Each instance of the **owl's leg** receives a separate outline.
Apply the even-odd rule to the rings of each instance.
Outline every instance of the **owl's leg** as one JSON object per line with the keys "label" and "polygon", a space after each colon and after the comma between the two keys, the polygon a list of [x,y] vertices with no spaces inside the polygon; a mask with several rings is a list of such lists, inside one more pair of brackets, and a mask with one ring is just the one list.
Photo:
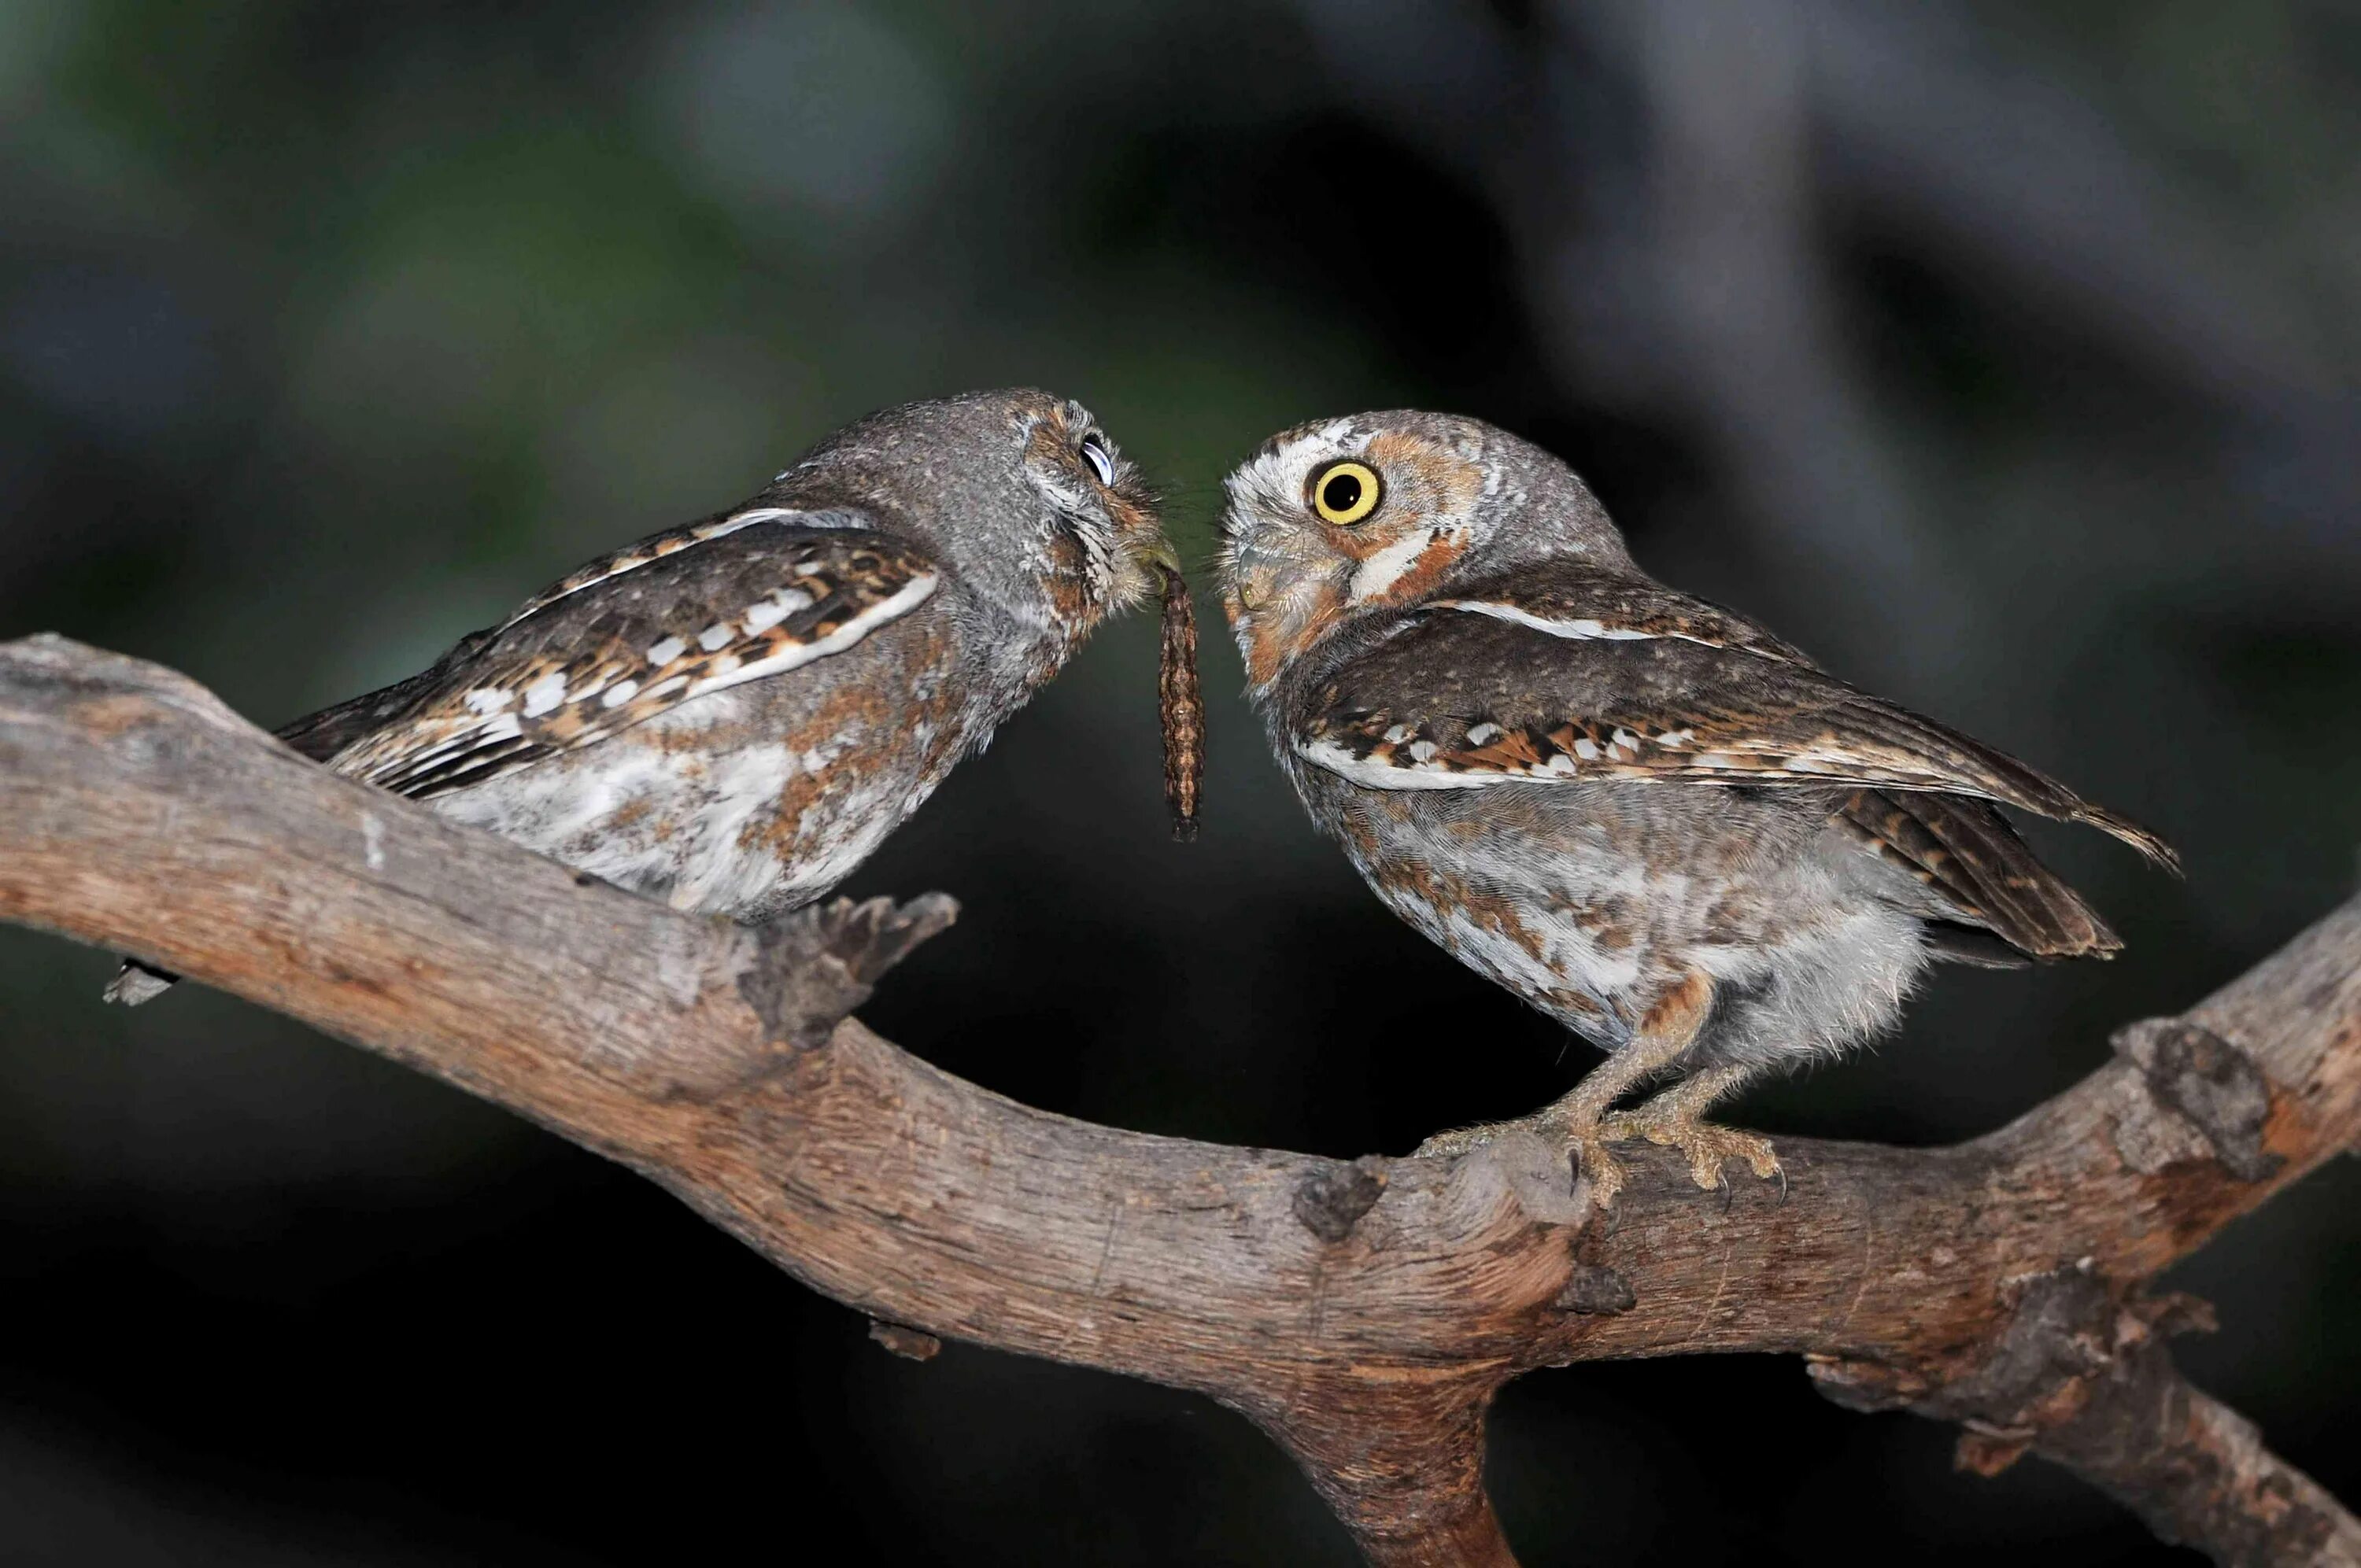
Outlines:
{"label": "owl's leg", "polygon": [[1730,1158],[1743,1159],[1758,1179],[1784,1178],[1771,1142],[1758,1135],[1702,1122],[1708,1106],[1754,1075],[1749,1067],[1729,1065],[1700,1071],[1630,1111],[1610,1113],[1600,1120],[1598,1136],[1610,1142],[1643,1138],[1658,1146],[1678,1147],[1689,1159],[1692,1177],[1697,1186],[1709,1190],[1726,1186],[1723,1166]]}
{"label": "owl's leg", "polygon": [[1621,1167],[1604,1146],[1616,1136],[1602,1125],[1612,1104],[1632,1088],[1675,1062],[1693,1044],[1711,1008],[1711,981],[1701,973],[1693,973],[1647,1012],[1633,1037],[1585,1077],[1570,1093],[1520,1123],[1486,1124],[1439,1135],[1419,1146],[1419,1156],[1457,1154],[1489,1142],[1510,1128],[1520,1125],[1565,1137],[1575,1146],[1578,1170],[1589,1180],[1594,1200],[1602,1206],[1611,1205],[1625,1180]]}
{"label": "owl's leg", "polygon": [[1575,1143],[1577,1168],[1590,1182],[1595,1202],[1610,1206],[1626,1180],[1620,1165],[1605,1147],[1618,1136],[1609,1127],[1609,1107],[1631,1089],[1673,1065],[1693,1045],[1712,1007],[1712,981],[1701,972],[1692,973],[1647,1011],[1632,1039],[1578,1083],[1573,1091],[1540,1114],[1559,1122]]}

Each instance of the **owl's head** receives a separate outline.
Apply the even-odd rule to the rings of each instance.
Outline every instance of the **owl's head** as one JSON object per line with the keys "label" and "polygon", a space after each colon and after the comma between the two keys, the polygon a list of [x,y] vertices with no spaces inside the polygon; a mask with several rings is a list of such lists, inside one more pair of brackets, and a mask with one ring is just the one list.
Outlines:
{"label": "owl's head", "polygon": [[1410,609],[1483,576],[1546,560],[1574,557],[1612,569],[1631,564],[1621,539],[1595,499],[1565,464],[1531,444],[1474,419],[1396,410],[1299,425],[1272,438],[1228,477],[1220,561],[1225,608],[1256,690],[1265,690],[1291,663],[1364,617]]}
{"label": "owl's head", "polygon": [[1157,588],[1159,568],[1177,560],[1160,528],[1154,499],[1136,469],[1083,405],[1034,389],[974,392],[887,409],[845,426],[775,479],[773,493],[800,505],[849,504],[890,517],[983,598],[1035,631],[1071,645],[1110,614],[1140,602]]}

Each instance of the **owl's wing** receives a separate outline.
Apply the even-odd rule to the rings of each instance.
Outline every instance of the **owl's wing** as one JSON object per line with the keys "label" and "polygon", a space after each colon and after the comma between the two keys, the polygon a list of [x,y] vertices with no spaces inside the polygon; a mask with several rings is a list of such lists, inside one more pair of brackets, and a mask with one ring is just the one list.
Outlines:
{"label": "owl's wing", "polygon": [[325,762],[351,744],[399,717],[441,688],[454,670],[472,658],[496,635],[560,599],[696,544],[725,536],[762,521],[804,528],[863,528],[869,520],[844,508],[813,511],[766,506],[739,509],[649,536],[588,563],[535,594],[498,627],[469,633],[426,671],[299,718],[274,731],[275,737],[311,760]]}
{"label": "owl's wing", "polygon": [[775,506],[741,508],[653,534],[583,565],[527,599],[498,630],[505,630],[560,600],[659,561],[686,548],[733,534],[757,524],[773,524],[792,532],[817,530],[863,530],[873,521],[850,509],[836,508],[815,511]]}
{"label": "owl's wing", "polygon": [[1563,571],[1462,594],[1424,607],[1397,633],[1347,662],[1317,693],[1293,729],[1293,745],[1302,759],[1369,788],[1468,788],[1509,781],[1673,780],[1710,784],[1847,786],[1973,796],[2102,828],[2169,868],[2174,853],[2147,829],[2089,802],[2043,773],[1941,724],[1846,685],[1741,618],[1649,582]]}
{"label": "owl's wing", "polygon": [[[335,771],[403,795],[423,798],[480,784],[565,751],[591,744],[698,696],[790,671],[844,650],[921,605],[937,590],[941,570],[920,551],[864,527],[811,526],[806,515],[770,509],[752,520],[678,543],[692,531],[675,531],[595,563],[543,592],[500,629],[471,637],[424,675],[299,722],[281,736],[313,755],[324,741],[347,736],[329,758]],[[820,514],[822,523],[851,522],[855,514]]]}
{"label": "owl's wing", "polygon": [[495,635],[491,630],[470,632],[430,669],[378,690],[358,696],[297,719],[273,732],[278,739],[312,761],[325,762],[351,744],[395,718],[437,690],[452,670],[474,656]]}

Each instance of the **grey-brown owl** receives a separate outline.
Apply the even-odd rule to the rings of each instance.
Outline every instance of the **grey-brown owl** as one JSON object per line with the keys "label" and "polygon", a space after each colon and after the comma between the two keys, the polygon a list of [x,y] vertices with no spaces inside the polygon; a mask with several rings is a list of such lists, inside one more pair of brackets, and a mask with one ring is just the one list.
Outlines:
{"label": "grey-brown owl", "polygon": [[[1682,1148],[1700,1186],[1717,1186],[1731,1156],[1766,1178],[1778,1170],[1768,1143],[1700,1120],[1710,1102],[1764,1069],[1835,1053],[1893,1024],[1916,976],[1935,958],[1986,963],[2111,955],[2121,944],[2077,894],[2035,859],[1993,803],[2100,827],[2168,865],[2171,853],[2151,835],[1992,748],[1826,674],[1800,652],[1740,617],[1661,586],[1639,570],[1601,507],[1563,462],[1472,419],[1385,411],[1302,426],[1275,437],[1228,477],[1223,566],[1228,613],[1279,761],[1312,814],[1392,910],[1461,959],[1610,1054],[1573,1092],[1533,1119],[1574,1144],[1595,1195],[1610,1202],[1623,1178],[1605,1145],[1637,1135]],[[1681,1080],[1633,1112],[1611,1109],[1629,1089],[1670,1071]],[[1478,1127],[1429,1141],[1429,1152],[1467,1147],[1499,1130]]]}
{"label": "grey-brown owl", "polygon": [[[468,636],[426,673],[294,722],[280,738],[340,773],[380,786],[681,910],[759,922],[820,897],[843,879],[1062,664],[1107,614],[1142,599],[1172,554],[1136,472],[1082,406],[1038,391],[1010,389],[906,405],[865,418],[828,438],[748,501],[594,561],[532,598],[500,627]],[[128,964],[108,994],[132,1003],[160,992],[170,979]]]}

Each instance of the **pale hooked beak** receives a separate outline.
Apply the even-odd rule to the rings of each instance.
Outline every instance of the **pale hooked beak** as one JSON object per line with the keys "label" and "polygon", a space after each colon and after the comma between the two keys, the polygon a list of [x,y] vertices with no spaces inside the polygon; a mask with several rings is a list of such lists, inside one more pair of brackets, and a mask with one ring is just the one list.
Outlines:
{"label": "pale hooked beak", "polygon": [[1260,531],[1255,532],[1232,547],[1233,578],[1238,607],[1252,611],[1273,598],[1284,562],[1277,551],[1257,545]]}

